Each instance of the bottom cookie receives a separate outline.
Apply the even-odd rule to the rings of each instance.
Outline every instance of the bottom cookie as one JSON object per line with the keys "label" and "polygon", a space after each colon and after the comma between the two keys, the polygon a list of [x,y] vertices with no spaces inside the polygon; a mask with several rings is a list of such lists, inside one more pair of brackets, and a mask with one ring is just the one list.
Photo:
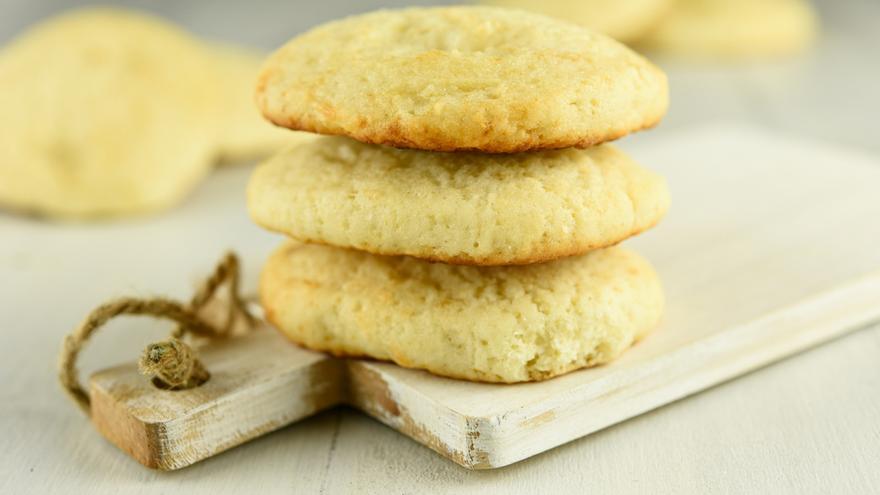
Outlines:
{"label": "bottom cookie", "polygon": [[454,266],[406,257],[389,257],[327,246],[286,243],[270,257],[261,275],[260,298],[268,320],[291,340],[306,347],[341,356],[366,356],[451,377],[477,381],[506,383],[543,380],[577,369],[610,362],[659,323],[663,307],[663,295],[658,277],[648,262],[630,250],[613,247],[541,264],[499,267]]}

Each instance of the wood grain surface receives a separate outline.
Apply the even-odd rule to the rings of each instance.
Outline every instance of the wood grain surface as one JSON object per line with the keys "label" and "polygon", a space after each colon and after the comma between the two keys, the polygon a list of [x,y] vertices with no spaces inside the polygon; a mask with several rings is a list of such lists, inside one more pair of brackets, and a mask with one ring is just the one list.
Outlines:
{"label": "wood grain surface", "polygon": [[91,419],[97,430],[120,449],[148,467],[165,470],[179,469],[234,447],[340,403],[345,399],[344,366],[324,355],[290,345],[273,329],[260,327],[247,335],[210,343],[199,350],[200,359],[210,371],[212,377],[204,384],[193,389],[171,391],[157,388],[141,374],[134,362],[98,372],[91,377],[89,388],[91,399]]}

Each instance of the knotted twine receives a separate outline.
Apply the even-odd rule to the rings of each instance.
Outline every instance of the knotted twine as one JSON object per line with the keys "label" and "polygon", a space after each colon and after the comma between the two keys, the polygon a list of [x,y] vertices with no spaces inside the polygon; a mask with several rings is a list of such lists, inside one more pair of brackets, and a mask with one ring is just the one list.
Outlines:
{"label": "knotted twine", "polygon": [[[121,298],[104,303],[91,311],[77,328],[64,339],[59,362],[59,376],[62,387],[86,414],[90,416],[90,397],[79,381],[76,361],[87,340],[100,328],[115,317],[126,315],[144,315],[173,321],[177,323],[168,340],[150,344],[144,351],[138,363],[141,373],[153,377],[153,381],[158,387],[174,390],[192,388],[200,385],[209,379],[210,375],[198,358],[195,350],[182,339],[188,334],[209,338],[227,337],[231,334],[237,321],[242,321],[248,329],[253,327],[256,320],[246,308],[246,304],[239,293],[239,262],[235,254],[227,253],[187,304],[164,298]],[[219,327],[201,317],[200,312],[214,297],[224,282],[228,283],[229,298],[225,320]]]}

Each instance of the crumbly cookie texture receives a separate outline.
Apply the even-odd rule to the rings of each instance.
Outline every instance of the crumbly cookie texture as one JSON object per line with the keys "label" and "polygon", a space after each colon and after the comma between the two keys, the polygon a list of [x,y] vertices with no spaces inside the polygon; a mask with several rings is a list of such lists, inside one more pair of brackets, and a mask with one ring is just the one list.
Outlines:
{"label": "crumbly cookie texture", "polygon": [[668,108],[668,92],[666,74],[644,58],[614,40],[571,23],[521,11],[488,7],[442,7],[381,11],[325,24],[290,41],[268,59],[258,79],[257,102],[264,116],[281,126],[325,134],[345,135],[364,142],[437,151],[475,150],[493,153],[595,145],[656,124]]}
{"label": "crumbly cookie texture", "polygon": [[354,248],[378,254],[406,255],[458,264],[495,265],[524,264],[550,260],[612,245],[656,225],[668,209],[669,197],[664,178],[639,166],[611,144],[582,150],[574,148],[517,154],[443,153],[401,149],[365,144],[342,137],[321,137],[282,152],[269,159],[255,171],[248,188],[248,208],[253,219],[260,225],[302,241]]}
{"label": "crumbly cookie texture", "polygon": [[0,206],[58,217],[77,218],[138,213],[164,208],[181,200],[211,168],[216,133],[214,111],[217,99],[211,84],[213,71],[201,43],[182,31],[150,16],[113,9],[100,8],[75,11],[38,24],[0,51],[0,163]]}
{"label": "crumbly cookie texture", "polygon": [[261,301],[270,322],[292,340],[304,346],[342,356],[367,356],[450,377],[478,381],[511,383],[547,379],[576,369],[610,362],[657,325],[663,310],[663,295],[659,280],[648,262],[629,250],[615,247],[548,263],[507,267],[467,267],[428,262],[408,257],[386,257],[332,247],[289,243],[273,254],[262,272],[260,289]]}
{"label": "crumbly cookie texture", "polygon": [[733,58],[779,56],[795,53],[804,49],[814,40],[818,31],[818,17],[808,2],[804,0],[681,0],[676,2],[671,11],[642,42],[642,48],[655,52],[692,58]]}
{"label": "crumbly cookie texture", "polygon": [[643,36],[660,21],[673,5],[675,0],[497,0],[483,0],[482,3],[495,6],[522,9],[573,22],[606,35],[623,42],[634,42]]}

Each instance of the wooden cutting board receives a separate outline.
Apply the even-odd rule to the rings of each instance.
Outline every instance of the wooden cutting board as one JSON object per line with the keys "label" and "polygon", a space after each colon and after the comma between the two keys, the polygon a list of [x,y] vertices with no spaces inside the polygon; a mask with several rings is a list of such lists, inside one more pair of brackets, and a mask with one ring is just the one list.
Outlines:
{"label": "wooden cutting board", "polygon": [[628,243],[654,262],[666,287],[668,307],[663,325],[613,364],[539,383],[510,385],[479,384],[442,378],[386,363],[333,359],[289,345],[269,329],[244,338],[211,345],[201,352],[213,379],[198,389],[172,392],[156,389],[130,364],[95,373],[92,378],[93,422],[107,438],[146,465],[162,469],[178,469],[331,406],[348,403],[465,467],[484,470],[508,465],[742,374],[880,319],[880,163],[851,151],[735,127],[724,126],[646,136],[632,152],[642,163],[668,176],[674,204],[668,218],[656,229]]}

